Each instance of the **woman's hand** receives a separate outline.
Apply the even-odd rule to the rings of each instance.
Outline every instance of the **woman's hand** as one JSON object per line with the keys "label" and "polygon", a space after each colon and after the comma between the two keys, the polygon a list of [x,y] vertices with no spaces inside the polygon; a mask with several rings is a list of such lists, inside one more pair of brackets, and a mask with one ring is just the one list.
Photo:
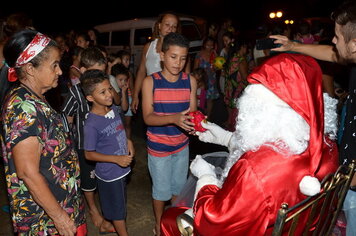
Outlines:
{"label": "woman's hand", "polygon": [[135,113],[136,113],[138,109],[139,101],[138,95],[137,97],[135,96],[132,97],[131,110]]}
{"label": "woman's hand", "polygon": [[72,220],[64,210],[62,210],[61,213],[52,218],[55,226],[58,231],[60,235],[69,236],[74,236],[76,232],[76,227],[73,220]]}

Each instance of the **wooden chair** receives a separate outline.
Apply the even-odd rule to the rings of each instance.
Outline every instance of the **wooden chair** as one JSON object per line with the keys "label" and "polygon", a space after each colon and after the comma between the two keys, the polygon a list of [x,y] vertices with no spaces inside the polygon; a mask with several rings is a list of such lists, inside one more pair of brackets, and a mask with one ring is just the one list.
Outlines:
{"label": "wooden chair", "polygon": [[355,160],[347,166],[341,165],[336,172],[325,177],[321,184],[322,184],[322,188],[321,192],[314,196],[309,197],[297,204],[289,208],[287,203],[282,203],[280,210],[278,212],[277,218],[274,226],[272,236],[287,235],[296,235],[296,231],[298,228],[298,224],[305,224],[305,226],[302,233],[298,232],[297,235],[315,235],[326,236],[331,235],[348,190],[355,171]]}
{"label": "wooden chair", "polygon": [[[282,204],[277,216],[272,235],[277,236],[284,234],[288,232],[288,235],[296,235],[297,226],[301,224],[305,225],[302,235],[316,235],[321,236],[330,235],[335,225],[335,223],[341,209],[355,171],[355,160],[347,166],[343,165],[339,166],[338,170],[333,174],[326,176],[322,182],[322,188],[321,192],[314,196],[309,197],[297,204],[289,208],[287,203]],[[188,215],[183,213],[176,218],[177,224],[180,233],[184,236],[193,236],[193,219]],[[190,225],[185,227],[184,227],[181,220],[185,220]]]}

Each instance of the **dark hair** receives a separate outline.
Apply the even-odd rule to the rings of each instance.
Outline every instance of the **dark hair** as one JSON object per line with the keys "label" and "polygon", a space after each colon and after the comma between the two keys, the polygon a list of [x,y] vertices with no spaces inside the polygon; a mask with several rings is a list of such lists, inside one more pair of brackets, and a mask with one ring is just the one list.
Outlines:
{"label": "dark hair", "polygon": [[87,35],[87,31],[80,31],[82,32],[78,32],[75,37],[76,40],[78,37],[82,37],[85,41],[90,43],[91,41],[91,40],[88,34]]}
{"label": "dark hair", "polygon": [[79,46],[75,46],[71,48],[70,51],[70,55],[73,56],[78,56],[85,50],[81,47]]}
{"label": "dark hair", "polygon": [[21,30],[25,29],[29,29],[33,27],[32,19],[28,17],[29,16],[24,13],[15,13],[8,16],[4,24],[4,32],[7,37],[10,37]]}
{"label": "dark hair", "polygon": [[207,87],[207,83],[208,79],[207,73],[205,69],[201,67],[197,67],[199,68],[194,69],[191,74],[196,78],[199,76],[200,78],[200,80],[198,80],[198,84],[202,83],[205,86],[203,87]]}
{"label": "dark hair", "polygon": [[234,39],[234,36],[232,32],[228,31],[227,31],[223,33],[223,37],[227,37],[231,39]]}
{"label": "dark hair", "polygon": [[80,65],[81,67],[88,68],[93,66],[96,64],[101,64],[99,65],[106,64],[107,62],[107,60],[100,49],[96,47],[88,47],[88,48],[83,50],[81,54]]}
{"label": "dark hair", "polygon": [[305,35],[311,33],[311,28],[310,24],[306,21],[301,21],[298,26],[298,30],[301,35]]}
{"label": "dark hair", "polygon": [[83,73],[80,78],[81,83],[81,87],[85,96],[91,95],[95,89],[96,85],[104,81],[109,79],[107,75],[103,72],[99,70],[88,70]]}
{"label": "dark hair", "polygon": [[125,56],[129,56],[130,57],[131,56],[130,52],[129,52],[126,50],[119,50],[117,53],[117,57],[121,59]]}
{"label": "dark hair", "polygon": [[[16,68],[15,67],[16,62],[21,53],[22,53],[36,35],[39,32],[32,30],[23,30],[16,33],[8,40],[4,46],[3,50],[3,54],[5,59],[6,65],[2,69],[0,77],[1,88],[0,89],[0,100],[2,105],[3,100],[8,90],[16,85],[19,81],[11,82],[8,81],[7,76],[8,68],[11,67],[15,68],[16,74],[20,80],[23,76],[22,67]],[[37,55],[33,58],[30,62],[35,68],[39,66],[43,61],[47,59],[49,48],[54,47],[59,48],[54,40],[50,40],[49,44]]]}
{"label": "dark hair", "polygon": [[225,69],[228,69],[230,63],[236,53],[244,46],[248,46],[247,41],[241,38],[238,38],[233,42],[229,48],[227,58],[225,63],[224,66]]}
{"label": "dark hair", "polygon": [[184,36],[178,33],[177,33],[172,32],[165,36],[162,45],[162,52],[164,52],[168,51],[169,47],[172,46],[177,46],[189,49],[189,40]]}
{"label": "dark hair", "polygon": [[344,38],[345,42],[348,42],[353,39],[356,38],[356,2],[353,0],[349,1],[346,1],[342,4],[331,14],[331,18],[338,24],[342,26],[342,31]]}
{"label": "dark hair", "polygon": [[212,37],[208,36],[209,37],[205,37],[203,40],[202,47],[204,47],[208,41],[212,41],[215,45],[216,40]]}
{"label": "dark hair", "polygon": [[181,31],[181,25],[179,17],[176,13],[169,11],[168,11],[159,15],[157,21],[155,23],[153,33],[153,38],[158,38],[160,37],[159,32],[159,24],[162,23],[164,17],[168,15],[172,15],[176,17],[177,19],[177,31],[175,32],[180,33]]}
{"label": "dark hair", "polygon": [[113,65],[111,69],[111,74],[116,77],[116,76],[121,74],[125,75],[129,78],[130,74],[129,76],[129,70],[122,64],[118,63],[118,64]]}

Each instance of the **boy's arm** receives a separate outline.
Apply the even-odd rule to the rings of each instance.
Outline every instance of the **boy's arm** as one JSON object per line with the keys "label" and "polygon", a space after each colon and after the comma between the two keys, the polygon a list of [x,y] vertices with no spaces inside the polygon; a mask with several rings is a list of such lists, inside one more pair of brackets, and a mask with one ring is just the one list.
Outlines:
{"label": "boy's arm", "polygon": [[190,75],[191,92],[190,95],[190,111],[196,111],[197,109],[197,94],[196,96],[197,88],[197,83],[195,77],[194,77]]}
{"label": "boy's arm", "polygon": [[190,117],[186,114],[189,112],[190,108],[180,113],[172,115],[160,116],[154,113],[153,102],[153,80],[151,76],[147,76],[143,81],[142,92],[142,107],[143,117],[146,124],[150,126],[162,126],[169,125],[173,124],[178,126],[187,131],[191,131],[194,124],[188,121]]}
{"label": "boy's arm", "polygon": [[128,97],[127,90],[128,88],[126,84],[125,86],[127,87],[123,88],[122,87],[121,98],[121,107],[124,112],[126,112],[128,109],[129,104],[128,103]]}
{"label": "boy's arm", "polygon": [[108,162],[116,164],[122,167],[126,167],[129,166],[133,158],[133,154],[135,153],[130,153],[127,155],[108,155],[96,152],[97,151],[89,151],[85,150],[85,157],[87,160],[99,162]]}

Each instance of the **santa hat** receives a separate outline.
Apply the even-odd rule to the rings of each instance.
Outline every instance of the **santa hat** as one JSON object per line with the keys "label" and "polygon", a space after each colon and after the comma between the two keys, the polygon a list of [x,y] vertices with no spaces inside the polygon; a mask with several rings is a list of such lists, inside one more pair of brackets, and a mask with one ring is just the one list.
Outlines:
{"label": "santa hat", "polygon": [[321,185],[315,174],[319,167],[322,155],[322,151],[324,127],[324,115],[322,84],[322,72],[317,62],[311,57],[299,54],[290,54],[284,53],[272,57],[259,67],[256,68],[248,77],[248,81],[253,84],[262,84],[290,106],[294,110],[303,117],[310,127],[310,136],[309,145],[307,149],[308,155],[305,155],[307,159],[303,160],[309,168],[302,170],[304,176],[298,176],[300,182],[299,187],[301,192],[306,195],[311,196],[320,192]]}

